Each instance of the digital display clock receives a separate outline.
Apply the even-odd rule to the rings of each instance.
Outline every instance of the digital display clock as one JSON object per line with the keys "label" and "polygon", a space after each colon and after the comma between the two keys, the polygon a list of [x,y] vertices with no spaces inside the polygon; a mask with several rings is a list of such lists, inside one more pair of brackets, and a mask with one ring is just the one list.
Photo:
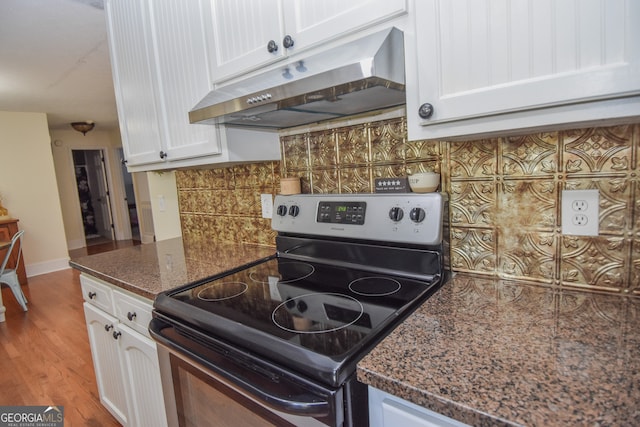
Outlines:
{"label": "digital display clock", "polygon": [[366,202],[338,202],[322,201],[318,203],[317,218],[317,222],[337,224],[346,224],[363,225],[365,221],[366,206]]}

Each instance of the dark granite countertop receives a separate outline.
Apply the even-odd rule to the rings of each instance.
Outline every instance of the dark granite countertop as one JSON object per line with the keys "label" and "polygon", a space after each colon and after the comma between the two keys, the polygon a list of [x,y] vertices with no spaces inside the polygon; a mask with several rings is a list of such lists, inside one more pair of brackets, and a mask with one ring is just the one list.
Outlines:
{"label": "dark granite countertop", "polygon": [[[459,274],[414,312],[358,364],[358,379],[367,384],[473,426],[619,426],[640,425],[640,297],[600,294],[473,277]],[[153,300],[158,293],[273,255],[276,249],[264,246],[185,241],[179,238],[72,259],[69,264],[76,269]]]}
{"label": "dark granite countertop", "polygon": [[624,295],[607,295],[458,275],[420,307],[358,364],[359,381],[473,426],[640,426],[640,298]]}
{"label": "dark granite countertop", "polygon": [[246,244],[214,243],[209,241],[188,241],[181,238],[176,238],[153,243],[123,248],[108,252],[70,259],[70,266],[88,274],[152,300],[161,292],[223,272],[267,257],[275,254],[275,248],[271,247]]}

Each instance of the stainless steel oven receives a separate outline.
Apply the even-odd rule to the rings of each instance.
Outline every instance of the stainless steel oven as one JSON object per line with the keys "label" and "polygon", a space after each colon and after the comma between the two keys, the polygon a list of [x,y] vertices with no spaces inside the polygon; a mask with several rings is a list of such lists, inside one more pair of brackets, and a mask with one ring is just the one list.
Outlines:
{"label": "stainless steel oven", "polygon": [[159,345],[168,402],[175,407],[172,414],[181,426],[293,425],[298,426],[368,426],[367,387],[356,380],[356,366],[359,360],[405,317],[444,283],[443,216],[446,201],[440,193],[423,194],[378,194],[277,196],[272,226],[278,233],[275,252],[272,256],[207,279],[160,294],[154,304],[154,316],[149,330]]}

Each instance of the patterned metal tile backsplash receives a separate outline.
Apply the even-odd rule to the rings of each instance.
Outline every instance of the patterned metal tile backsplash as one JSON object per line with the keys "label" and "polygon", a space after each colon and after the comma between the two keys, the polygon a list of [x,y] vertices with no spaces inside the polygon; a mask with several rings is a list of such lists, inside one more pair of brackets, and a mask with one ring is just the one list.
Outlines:
{"label": "patterned metal tile backsplash", "polygon": [[[204,236],[225,241],[242,241],[273,246],[275,235],[270,229],[270,221],[260,218],[260,193],[277,194],[280,177],[301,177],[303,193],[348,193],[373,192],[375,178],[405,176],[420,171],[441,172],[441,190],[450,194],[451,264],[453,270],[506,279],[521,279],[555,287],[580,288],[616,293],[640,295],[640,151],[640,124],[552,132],[460,142],[430,141],[406,141],[406,119],[401,118],[281,137],[282,161],[239,166],[223,169],[178,171],[177,176],[183,234]],[[561,235],[561,193],[562,189],[598,189],[600,193],[600,235],[595,238]]]}

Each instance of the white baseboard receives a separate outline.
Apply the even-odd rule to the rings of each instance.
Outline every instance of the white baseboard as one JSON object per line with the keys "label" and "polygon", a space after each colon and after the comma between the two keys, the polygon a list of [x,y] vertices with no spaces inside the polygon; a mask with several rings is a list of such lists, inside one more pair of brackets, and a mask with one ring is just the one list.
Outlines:
{"label": "white baseboard", "polygon": [[69,257],[37,263],[25,265],[27,277],[37,276],[43,274],[62,270],[70,268],[69,263]]}

